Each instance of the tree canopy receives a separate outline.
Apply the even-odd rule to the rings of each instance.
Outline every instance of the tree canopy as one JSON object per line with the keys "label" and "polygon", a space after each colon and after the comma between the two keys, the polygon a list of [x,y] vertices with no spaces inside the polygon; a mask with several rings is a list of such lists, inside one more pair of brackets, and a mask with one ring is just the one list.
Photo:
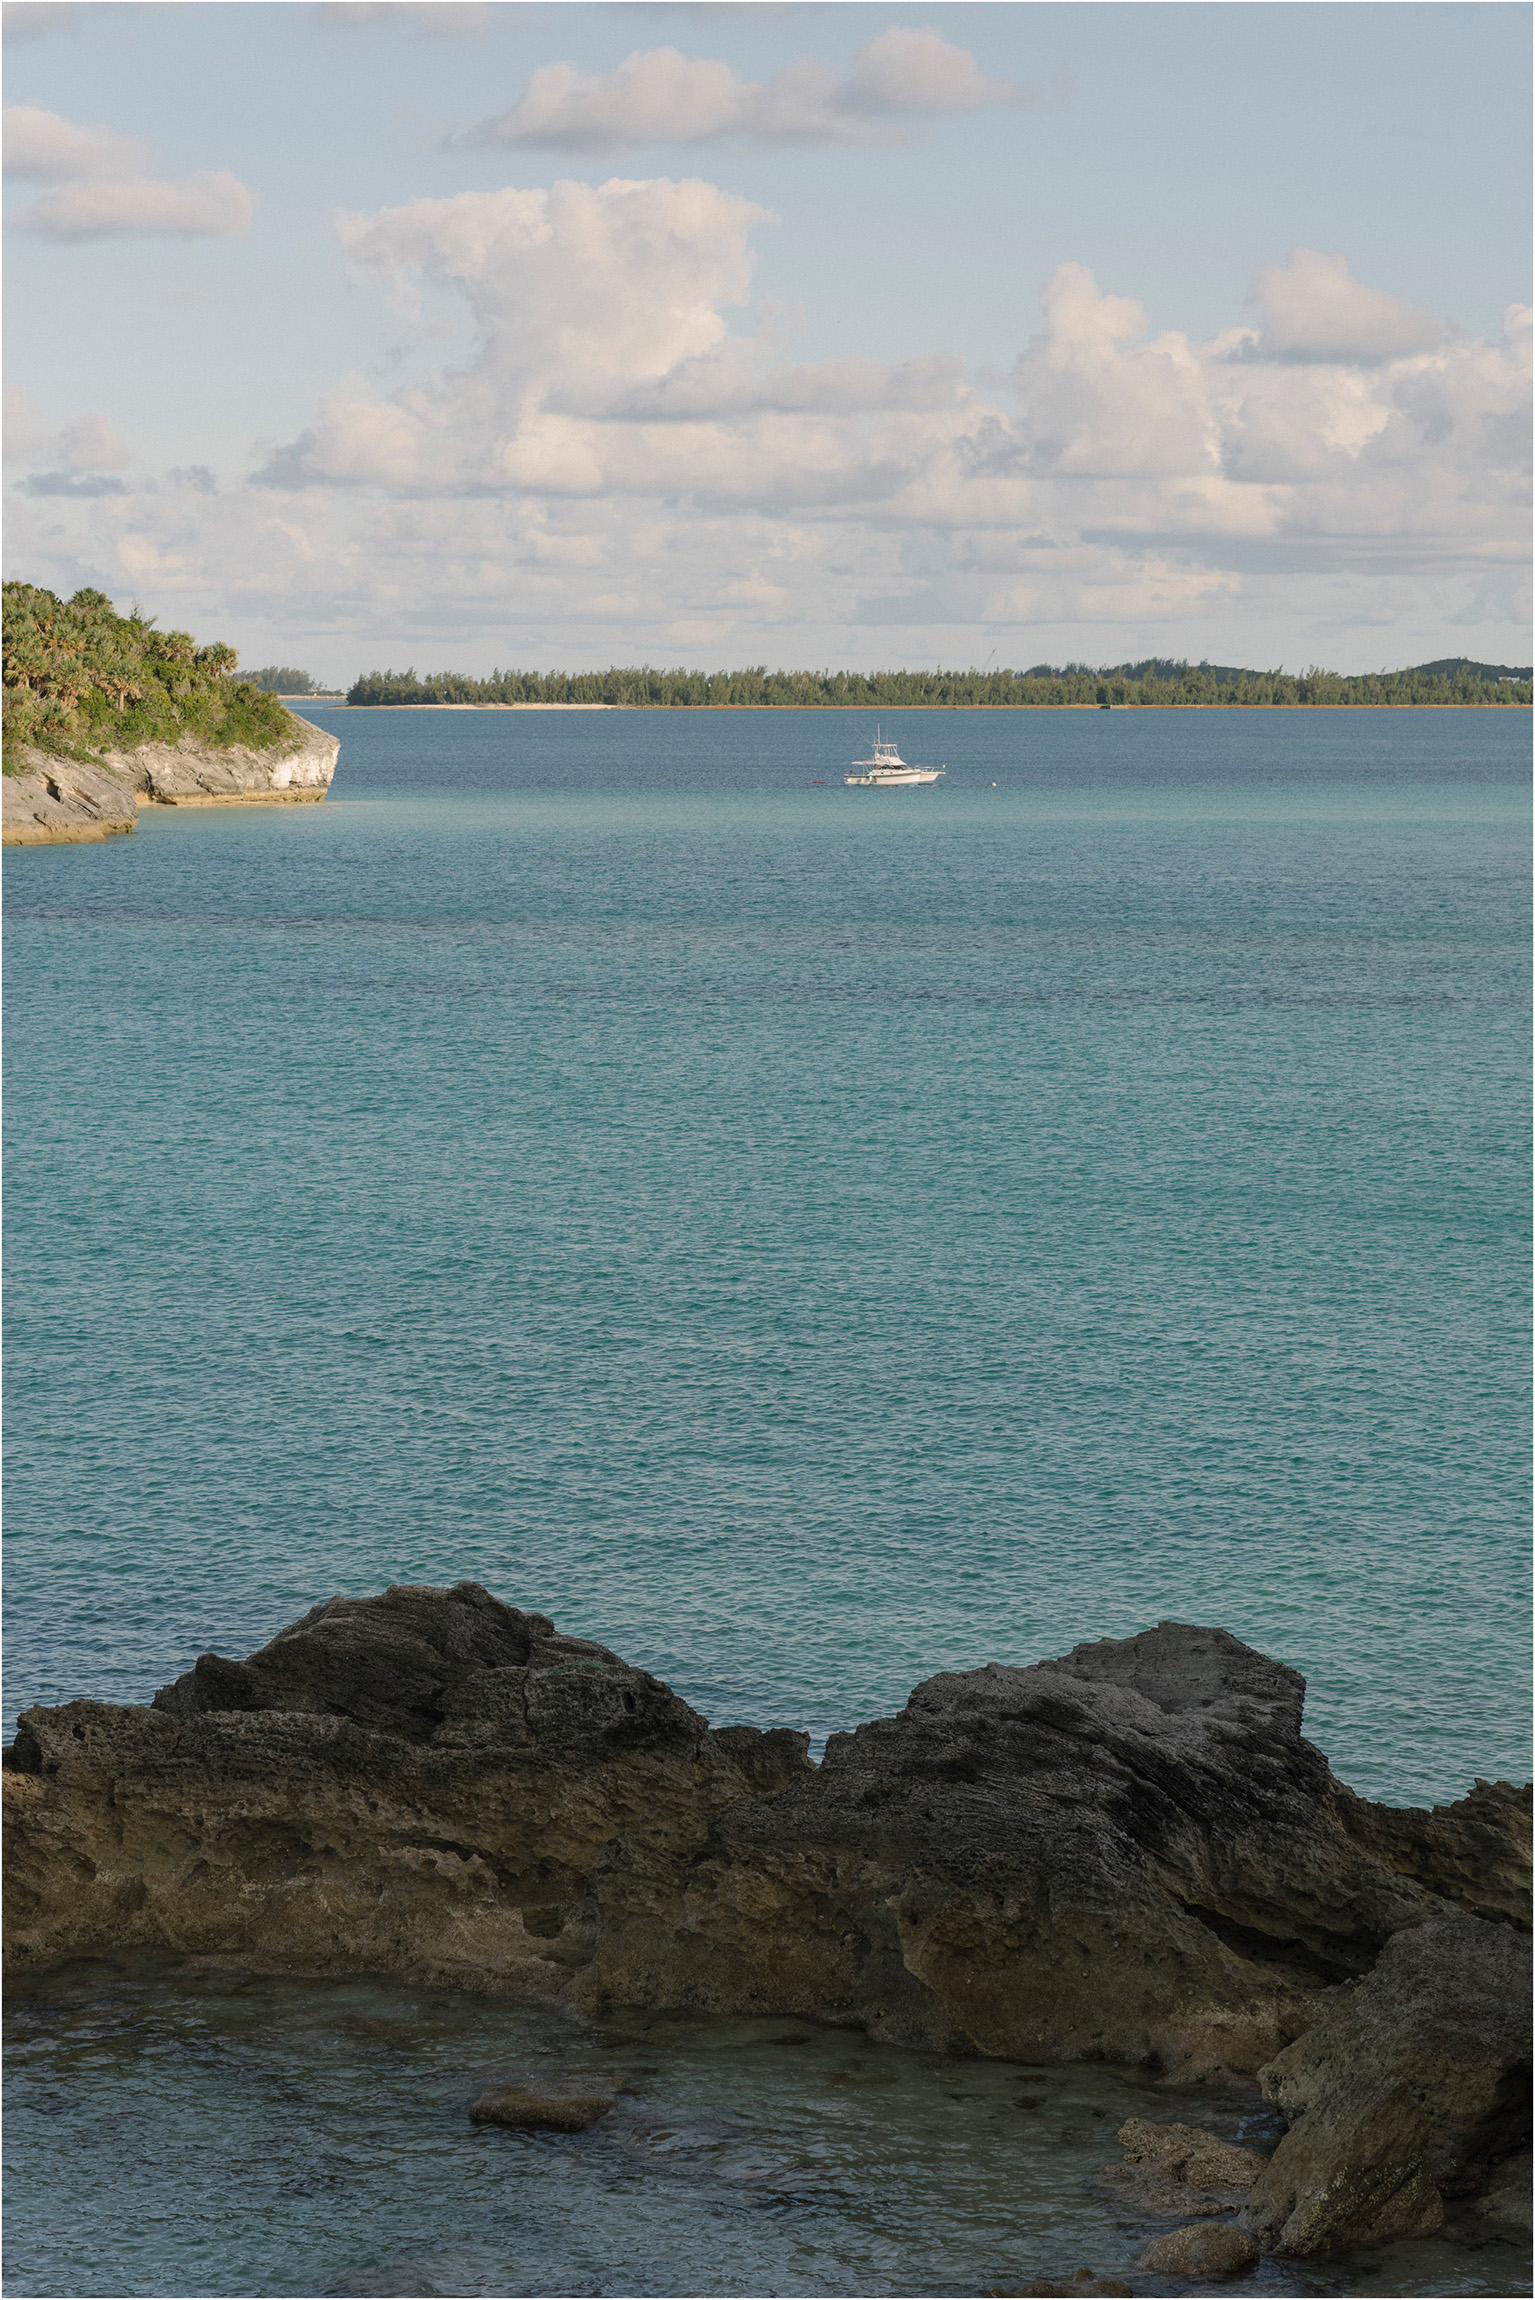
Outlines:
{"label": "tree canopy", "polygon": [[17,580],[3,585],[4,740],[8,766],[23,746],[76,756],[193,734],[206,744],[266,748],[291,738],[294,723],[277,699],[237,676],[235,650],[217,642],[199,647],[191,633],[160,630],[136,608],[123,618],[101,591],[84,587],[65,602],[49,591]]}
{"label": "tree canopy", "polygon": [[926,706],[1057,707],[1072,705],[1269,707],[1530,704],[1531,679],[1468,663],[1446,663],[1393,672],[1346,676],[1315,667],[1297,675],[1161,658],[1102,669],[1083,664],[975,671],[770,671],[764,666],[714,673],[641,667],[592,672],[495,671],[485,679],[449,671],[418,677],[414,670],[369,672],[355,681],[346,698],[353,706],[426,704],[605,703],[629,707],[745,706],[914,707]]}

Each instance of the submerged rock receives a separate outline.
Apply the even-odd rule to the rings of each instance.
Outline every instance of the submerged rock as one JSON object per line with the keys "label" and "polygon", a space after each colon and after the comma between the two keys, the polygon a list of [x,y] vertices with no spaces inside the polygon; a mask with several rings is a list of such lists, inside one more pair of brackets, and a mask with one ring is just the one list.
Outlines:
{"label": "submerged rock", "polygon": [[1253,2266],[1259,2256],[1259,2248],[1250,2236],[1231,2225],[1204,2223],[1170,2232],[1153,2240],[1140,2255],[1138,2266],[1160,2275],[1189,2277],[1200,2280],[1229,2277]]}
{"label": "submerged rock", "polygon": [[1034,2061],[1117,2060],[1181,2079],[1270,2068],[1273,2095],[1299,2123],[1254,2188],[1254,2227],[1292,2250],[1351,2240],[1381,2216],[1307,2201],[1341,2163],[1368,2160],[1381,2111],[1368,2071],[1391,2090],[1434,2057],[1420,2151],[1422,2180],[1445,2194],[1522,2137],[1462,2059],[1486,2054],[1491,2013],[1433,2015],[1419,2043],[1408,2042],[1415,1991],[1449,2007],[1455,1990],[1426,1945],[1487,1939],[1494,1962],[1517,1938],[1484,1912],[1512,1907],[1522,1844],[1516,1795],[1499,1786],[1429,1815],[1397,1815],[1352,1796],[1301,1733],[1304,1681],[1222,1631],[1171,1624],[1025,1668],[994,1665],[919,1685],[901,1713],[833,1737],[817,1769],[800,1734],[709,1725],[657,1678],[467,1583],[322,1604],[244,1662],[207,1654],[145,1709],[83,1701],[27,1712],[5,1762],[10,1824],[5,1951],[13,1967],[132,1947],[200,1953],[306,1972],[358,1971],[535,1993],[591,2010],[612,2004],[832,2020],[896,2040]]}
{"label": "submerged rock", "polygon": [[1128,2190],[1135,2203],[1143,2210],[1178,2218],[1219,2215],[1241,2205],[1266,2166],[1264,2157],[1200,2129],[1181,2123],[1158,2125],[1132,2117],[1119,2129],[1117,2137],[1126,2151],[1121,2164],[1106,2168],[1104,2178]]}
{"label": "submerged rock", "polygon": [[570,2133],[588,2130],[610,2112],[615,2104],[613,2095],[574,2095],[544,2094],[517,2087],[489,2088],[475,2099],[468,2112],[472,2123],[495,2125],[518,2130],[550,2130]]}

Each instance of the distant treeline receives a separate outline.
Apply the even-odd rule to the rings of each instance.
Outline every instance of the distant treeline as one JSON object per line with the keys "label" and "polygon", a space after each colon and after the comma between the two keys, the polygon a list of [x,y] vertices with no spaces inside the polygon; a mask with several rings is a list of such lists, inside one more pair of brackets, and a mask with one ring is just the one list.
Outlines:
{"label": "distant treeline", "polygon": [[249,682],[262,692],[298,698],[331,694],[337,690],[328,689],[305,671],[286,666],[266,666],[246,673]]}
{"label": "distant treeline", "polygon": [[483,679],[449,671],[418,678],[414,670],[369,672],[356,680],[346,698],[354,706],[429,704],[600,703],[630,707],[744,706],[843,707],[1057,707],[1073,705],[1274,707],[1531,704],[1531,673],[1452,660],[1402,671],[1346,676],[1313,667],[1298,675],[1161,659],[1150,660],[1100,669],[1082,664],[974,671],[769,671],[764,666],[714,673],[641,667],[582,673],[498,671]]}

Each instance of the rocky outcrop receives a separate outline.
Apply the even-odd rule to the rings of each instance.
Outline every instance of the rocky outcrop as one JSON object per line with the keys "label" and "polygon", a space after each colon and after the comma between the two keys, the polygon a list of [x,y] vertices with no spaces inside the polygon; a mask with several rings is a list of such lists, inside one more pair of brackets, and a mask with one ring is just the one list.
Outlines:
{"label": "rocky outcrop", "polygon": [[134,831],[139,804],[128,777],[105,766],[49,757],[32,751],[24,755],[25,772],[0,775],[0,837],[5,845],[93,842]]}
{"label": "rocky outcrop", "polygon": [[[920,1685],[901,1713],[832,1738],[817,1769],[800,1734],[709,1725],[656,1678],[465,1583],[321,1605],[245,1662],[207,1655],[144,1709],[81,1701],[24,1715],[6,1767],[11,1819],[6,1954],[18,1966],[133,1945],[312,1971],[359,1970],[536,1992],[594,2010],[610,2003],[818,2017],[928,2046],[1039,2060],[1137,2063],[1177,2080],[1275,2067],[1280,2102],[1306,2092],[1302,2134],[1332,2080],[1285,2071],[1285,2050],[1361,2004],[1418,1939],[1517,1935],[1469,1913],[1505,1896],[1519,1841],[1502,1793],[1434,1815],[1434,1856],[1381,1857],[1402,1817],[1368,1824],[1301,1731],[1303,1680],[1221,1631],[1172,1624],[1027,1668],[992,1666]],[[1272,2241],[1294,2239],[1281,2173],[1260,2222]]]}
{"label": "rocky outcrop", "polygon": [[88,763],[58,758],[36,751],[22,753],[20,773],[7,772],[0,781],[4,844],[66,843],[132,832],[140,806],[318,801],[326,797],[339,751],[338,738],[294,715],[290,743],[261,751],[239,746],[220,748],[187,737],[177,744],[149,743],[129,751],[105,751]]}
{"label": "rocky outcrop", "polygon": [[1283,2112],[1291,2126],[1254,2188],[1242,2221],[1269,2249],[1297,2255],[1431,2233],[1444,2222],[1446,2200],[1505,2185],[1500,2165],[1528,2143],[1530,2129],[1531,1999],[1529,1942],[1511,1927],[1457,1915],[1424,1922],[1388,1941],[1370,1977],[1332,1999],[1315,2024],[1261,2072],[1264,2092]]}

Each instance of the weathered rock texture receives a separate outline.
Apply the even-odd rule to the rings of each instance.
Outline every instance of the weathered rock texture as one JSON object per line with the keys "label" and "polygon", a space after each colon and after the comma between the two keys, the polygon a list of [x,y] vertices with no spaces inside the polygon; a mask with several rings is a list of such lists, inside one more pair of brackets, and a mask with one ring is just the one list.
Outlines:
{"label": "weathered rock texture", "polygon": [[1265,2158],[1199,2128],[1180,2123],[1158,2124],[1132,2117],[1116,2135],[1126,2152],[1120,2164],[1107,2168],[1104,2177],[1141,2210],[1160,2216],[1179,2218],[1218,2216],[1246,2203],[1250,2191],[1265,2168]]}
{"label": "weathered rock texture", "polygon": [[[995,1666],[927,1681],[899,1714],[833,1738],[817,1770],[800,1735],[710,1728],[663,1683],[465,1583],[322,1605],[245,1663],[207,1656],[145,1709],[81,1702],[26,1713],[6,1764],[11,1820],[7,1954],[19,1966],[128,1946],[210,1953],[296,1970],[360,1970],[535,1991],[594,2009],[609,2003],[797,2015],[862,2026],[884,2038],[1020,2058],[1136,2062],[1178,2079],[1255,2071],[1325,2019],[1398,1938],[1516,1936],[1470,1913],[1504,1901],[1518,1861],[1517,1805],[1499,1789],[1434,1815],[1370,1817],[1301,1734],[1302,1679],[1221,1631],[1170,1625],[1025,1669]],[[1459,2112],[1450,2049],[1426,2079],[1426,2119]],[[1306,2097],[1315,2105],[1341,2080],[1322,2073]]]}
{"label": "weathered rock texture", "polygon": [[554,2131],[572,2133],[588,2130],[610,2112],[615,2104],[613,2095],[555,2095],[533,2092],[521,2087],[493,2087],[480,2094],[468,2110],[471,2122],[527,2131]]}
{"label": "weathered rock texture", "polygon": [[1259,2246],[1243,2232],[1231,2226],[1205,2224],[1178,2230],[1154,2239],[1141,2255],[1138,2265],[1159,2275],[1184,2276],[1200,2280],[1225,2279],[1252,2267],[1259,2257]]}
{"label": "weathered rock texture", "polygon": [[201,745],[189,737],[176,745],[151,743],[126,752],[106,751],[87,764],[32,751],[23,755],[24,772],[0,777],[4,844],[70,843],[132,832],[140,806],[321,801],[329,788],[339,750],[339,739],[295,715],[292,741],[287,747],[259,750]]}
{"label": "weathered rock texture", "polygon": [[1448,1914],[1394,1936],[1368,1978],[1330,2002],[1318,2022],[1262,2071],[1264,2093],[1281,2108],[1291,2126],[1256,2184],[1241,2220],[1267,2247],[1283,2253],[1308,2253],[1433,2232],[1444,2221],[1446,2200],[1502,2186],[1499,2165],[1528,2141],[1530,2128],[1531,2006],[1529,1942],[1511,1927]]}

